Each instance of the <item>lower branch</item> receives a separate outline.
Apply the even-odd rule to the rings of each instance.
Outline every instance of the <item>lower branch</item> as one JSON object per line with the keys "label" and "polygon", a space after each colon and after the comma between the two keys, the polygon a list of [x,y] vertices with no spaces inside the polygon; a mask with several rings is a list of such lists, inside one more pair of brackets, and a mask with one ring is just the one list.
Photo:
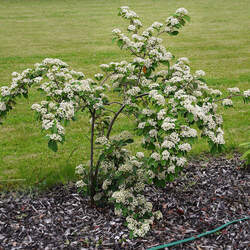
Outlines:
{"label": "lower branch", "polygon": [[89,182],[90,195],[91,199],[91,204],[93,207],[94,203],[94,194],[95,190],[93,174],[93,168],[94,150],[94,134],[95,118],[96,118],[95,116],[96,110],[94,109],[95,110],[91,111],[92,118],[91,125],[91,147],[90,164]]}

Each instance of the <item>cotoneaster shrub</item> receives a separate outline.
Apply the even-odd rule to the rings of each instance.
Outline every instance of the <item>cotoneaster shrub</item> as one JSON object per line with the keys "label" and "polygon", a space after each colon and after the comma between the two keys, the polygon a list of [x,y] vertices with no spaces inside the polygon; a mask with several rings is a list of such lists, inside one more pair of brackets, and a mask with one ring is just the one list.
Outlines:
{"label": "cotoneaster shrub", "polygon": [[[190,19],[187,10],[183,8],[179,9],[163,23],[155,22],[148,28],[142,30],[142,24],[138,15],[128,7],[124,6],[119,9],[119,15],[129,22],[126,35],[119,29],[113,29],[114,40],[121,49],[129,51],[131,55],[131,61],[112,62],[100,65],[102,73],[96,73],[93,79],[88,78],[81,72],[74,71],[64,62],[58,59],[46,59],[37,64],[33,68],[24,70],[21,74],[14,72],[12,82],[10,86],[1,87],[0,104],[0,118],[6,116],[15,104],[16,98],[20,96],[28,97],[29,88],[34,86],[45,94],[46,98],[41,103],[33,104],[31,108],[37,113],[37,119],[41,121],[41,128],[47,132],[48,145],[53,151],[58,151],[58,143],[65,142],[65,127],[71,120],[75,120],[76,114],[88,111],[90,119],[90,152],[89,161],[76,167],[76,171],[80,179],[76,184],[79,190],[90,196],[91,203],[109,202],[114,204],[115,214],[126,218],[126,224],[132,236],[143,236],[150,230],[150,226],[154,220],[162,218],[160,211],[154,211],[153,204],[148,201],[144,195],[145,185],[150,184],[163,187],[177,176],[186,164],[186,156],[198,138],[198,134],[207,139],[212,153],[223,150],[225,143],[223,133],[223,120],[221,115],[217,113],[217,108],[220,103],[226,107],[232,106],[232,96],[242,96],[244,101],[248,103],[250,96],[250,89],[241,93],[238,88],[228,88],[229,95],[223,99],[221,91],[208,87],[204,78],[205,74],[201,69],[191,73],[188,59],[184,57],[175,60],[173,55],[162,45],[162,35],[177,36],[180,30]],[[145,151],[131,155],[126,146],[133,143],[133,135],[124,130],[118,135],[112,135],[112,127],[122,113],[127,113],[134,121],[134,132],[141,137],[141,144]],[[109,91],[116,92],[118,101],[113,101],[108,98]],[[116,111],[110,108],[111,104],[116,107]]]}

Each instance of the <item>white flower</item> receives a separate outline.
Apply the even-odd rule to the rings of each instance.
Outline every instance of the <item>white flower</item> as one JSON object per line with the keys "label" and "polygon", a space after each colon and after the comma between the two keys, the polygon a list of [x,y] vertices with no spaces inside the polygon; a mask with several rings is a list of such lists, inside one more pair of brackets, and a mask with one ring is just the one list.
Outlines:
{"label": "white flower", "polygon": [[103,78],[103,74],[99,73],[98,73],[94,75],[97,80],[99,80]]}
{"label": "white flower", "polygon": [[102,193],[98,193],[96,194],[95,194],[93,198],[94,198],[95,201],[97,201],[101,199],[102,195]]}
{"label": "white flower", "polygon": [[175,173],[175,165],[171,164],[169,168],[168,166],[167,172],[170,173]]}
{"label": "white flower", "polygon": [[134,19],[133,22],[133,24],[139,27],[143,26],[142,25],[141,21],[138,19]]}
{"label": "white flower", "polygon": [[166,148],[170,149],[174,147],[175,147],[175,145],[172,141],[164,140],[164,141],[161,145],[162,148]]}
{"label": "white flower", "polygon": [[159,120],[163,120],[166,114],[166,111],[163,109],[159,111],[157,115],[157,119]]}
{"label": "white flower", "polygon": [[101,137],[96,138],[95,142],[96,144],[105,145],[109,143],[109,139],[108,141],[107,137],[103,136]]}
{"label": "white flower", "polygon": [[128,28],[129,31],[135,31],[136,30],[136,26],[132,25],[129,25]]}
{"label": "white flower", "polygon": [[59,108],[57,110],[57,114],[62,118],[69,120],[73,117],[74,117],[74,109],[73,102],[68,102],[62,101],[60,104]]}
{"label": "white flower", "polygon": [[51,140],[58,141],[62,141],[62,137],[60,135],[56,134],[47,134],[46,137],[47,135],[50,139]]}
{"label": "white flower", "polygon": [[102,186],[103,190],[107,190],[109,185],[111,184],[111,180],[106,180],[104,181]]}
{"label": "white flower", "polygon": [[171,24],[171,26],[173,26],[179,23],[179,20],[178,19],[171,16],[172,17],[169,17],[166,21],[166,22]]}
{"label": "white flower", "polygon": [[183,8],[180,8],[176,10],[176,14],[178,14],[187,15],[188,13],[188,12],[185,8],[181,7]]}
{"label": "white flower", "polygon": [[144,153],[142,152],[137,152],[136,155],[137,158],[142,159],[144,157]]}
{"label": "white flower", "polygon": [[175,124],[173,123],[164,122],[161,127],[163,130],[167,131],[171,129],[174,129],[175,128]]}
{"label": "white flower", "polygon": [[120,216],[122,215],[122,210],[121,209],[115,208],[114,211],[115,215]]}
{"label": "white flower", "polygon": [[215,137],[213,141],[215,142],[213,143],[220,144],[225,144],[225,141],[222,133],[219,133],[216,138]]}
{"label": "white flower", "polygon": [[154,212],[153,214],[157,220],[159,220],[163,218],[163,216],[161,212],[159,211]]}
{"label": "white flower", "polygon": [[146,123],[147,122],[142,122],[138,124],[138,128],[141,129],[143,129],[145,127]]}
{"label": "white flower", "polygon": [[142,114],[149,116],[153,114],[153,111],[149,109],[143,109],[142,112]]}
{"label": "white flower", "polygon": [[19,73],[15,72],[13,72],[12,75],[14,77],[18,77],[19,75]]}
{"label": "white flower", "polygon": [[162,159],[164,160],[168,160],[170,155],[170,153],[166,150],[165,149],[162,153]]}
{"label": "white flower", "polygon": [[151,26],[154,28],[158,29],[162,27],[163,25],[163,24],[158,22],[154,22]]}
{"label": "white flower", "polygon": [[117,28],[113,29],[112,33],[116,34],[120,34],[121,32],[121,30]]}
{"label": "white flower", "polygon": [[137,34],[133,34],[132,37],[134,40],[143,41],[145,38],[144,37]]}
{"label": "white flower", "polygon": [[75,173],[80,175],[84,173],[84,169],[82,164],[81,164],[77,166],[75,172]]}
{"label": "white flower", "polygon": [[109,65],[107,64],[101,64],[100,67],[101,69],[105,71],[105,70],[109,69]]}
{"label": "white flower", "polygon": [[48,104],[48,101],[41,101],[41,105],[45,106],[46,105]]}
{"label": "white flower", "polygon": [[136,96],[141,90],[140,88],[135,86],[136,87],[133,87],[127,91],[127,94],[132,96]]}
{"label": "white flower", "polygon": [[188,58],[186,57],[182,57],[178,59],[178,63],[179,62],[186,64],[189,64],[190,63]]}
{"label": "white flower", "polygon": [[152,153],[150,157],[155,160],[158,161],[162,160],[161,159],[161,158],[160,154],[159,154],[155,152],[153,153]]}
{"label": "white flower", "polygon": [[222,92],[218,90],[210,89],[210,93],[213,95],[220,96],[222,95]]}
{"label": "white flower", "polygon": [[42,128],[46,130],[47,130],[53,127],[54,123],[53,121],[48,120],[44,119],[42,122]]}
{"label": "white flower", "polygon": [[157,176],[159,180],[164,180],[166,177],[166,171],[162,171],[160,172],[159,172]]}
{"label": "white flower", "polygon": [[182,157],[176,159],[176,165],[178,166],[182,166],[180,167],[184,166],[187,161],[186,158]]}
{"label": "white flower", "polygon": [[239,88],[235,87],[233,88],[227,88],[227,90],[231,93],[240,93],[240,92]]}
{"label": "white flower", "polygon": [[0,111],[5,111],[6,109],[6,104],[4,102],[0,102]]}
{"label": "white flower", "polygon": [[156,101],[159,106],[161,106],[165,105],[165,98],[163,96],[159,94],[160,95],[154,95],[153,97]]}
{"label": "white flower", "polygon": [[194,91],[193,94],[197,97],[198,97],[202,96],[202,92],[200,91]]}
{"label": "white flower", "polygon": [[205,76],[205,72],[202,70],[197,70],[195,73],[195,77],[200,78]]}
{"label": "white flower", "polygon": [[157,130],[155,129],[153,129],[149,131],[150,138],[151,137],[156,137],[157,135]]}
{"label": "white flower", "polygon": [[230,99],[224,99],[222,103],[223,106],[232,106],[233,104],[232,100]]}
{"label": "white flower", "polygon": [[191,149],[191,145],[189,143],[185,143],[183,144],[182,144],[178,146],[181,151],[185,151],[189,152]]}
{"label": "white flower", "polygon": [[112,194],[112,197],[115,198],[116,202],[119,203],[125,203],[126,199],[125,193],[124,190],[120,190],[122,191],[117,191]]}
{"label": "white flower", "polygon": [[6,86],[0,88],[1,92],[1,94],[3,97],[6,96],[10,95],[10,89]]}
{"label": "white flower", "polygon": [[194,129],[190,128],[186,126],[184,126],[183,125],[182,130],[180,134],[182,137],[196,137],[197,135],[197,131]]}
{"label": "white flower", "polygon": [[87,185],[86,183],[85,183],[81,180],[76,182],[76,186],[79,188],[81,188]]}
{"label": "white flower", "polygon": [[142,34],[142,36],[147,37],[149,37],[149,32],[148,31],[144,31]]}
{"label": "white flower", "polygon": [[177,144],[180,140],[179,136],[176,132],[172,132],[168,137],[168,139],[174,143],[175,144]]}
{"label": "white flower", "polygon": [[248,90],[247,90],[243,92],[243,96],[247,98],[250,97],[250,89]]}

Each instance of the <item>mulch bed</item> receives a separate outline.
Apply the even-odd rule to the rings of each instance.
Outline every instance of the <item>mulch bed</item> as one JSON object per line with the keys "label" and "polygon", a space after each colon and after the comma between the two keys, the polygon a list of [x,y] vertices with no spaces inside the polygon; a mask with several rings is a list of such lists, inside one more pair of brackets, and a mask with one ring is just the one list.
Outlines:
{"label": "mulch bed", "polygon": [[[98,208],[91,208],[88,199],[79,195],[74,186],[59,186],[45,193],[29,195],[25,194],[9,193],[2,194],[0,201],[0,249],[44,249],[48,250],[55,249],[146,249],[153,246],[194,236],[215,228],[227,222],[249,216],[250,180],[249,169],[239,168],[242,164],[237,154],[229,160],[223,157],[198,160],[193,160],[185,170],[180,178],[163,189],[147,188],[146,193],[156,209],[160,209],[165,217],[160,221],[155,223],[150,233],[144,238],[129,239],[127,230],[123,223],[123,219],[117,218],[109,207]],[[170,249],[250,249],[250,224],[248,220],[228,226],[221,231],[185,244],[179,245]]]}

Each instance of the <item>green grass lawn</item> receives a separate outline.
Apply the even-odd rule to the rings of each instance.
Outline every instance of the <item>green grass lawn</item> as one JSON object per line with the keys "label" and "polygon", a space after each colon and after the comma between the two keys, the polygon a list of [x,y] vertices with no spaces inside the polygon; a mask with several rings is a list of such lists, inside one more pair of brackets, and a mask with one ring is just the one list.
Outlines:
{"label": "green grass lawn", "polygon": [[[166,35],[165,44],[176,57],[186,57],[190,59],[193,70],[202,69],[206,71],[209,84],[221,90],[235,86],[247,90],[250,86],[250,55],[249,46],[250,8],[248,0],[226,0],[222,1],[208,0],[146,0],[128,1],[106,0],[0,0],[0,86],[10,84],[12,71],[20,72],[47,57],[58,58],[66,62],[75,70],[81,71],[91,78],[98,70],[98,64],[129,59],[129,55],[119,50],[111,41],[111,30],[116,27],[125,27],[125,23],[117,16],[117,8],[123,5],[128,5],[140,15],[145,25],[149,25],[154,21],[162,22],[179,7],[184,7],[189,10],[192,22],[183,28],[179,36],[170,38]],[[40,132],[40,124],[34,121],[34,113],[30,110],[30,106],[41,98],[36,92],[32,92],[29,100],[20,99],[17,106],[9,115],[0,128],[0,189],[5,188],[41,186],[49,186],[59,182],[65,182],[75,179],[74,172],[75,166],[88,158],[88,119],[84,117],[67,127],[66,142],[56,154],[47,148],[47,141]],[[238,147],[238,144],[250,140],[249,125],[250,110],[248,105],[244,105],[239,101],[232,110],[224,112],[226,144],[230,151]],[[197,154],[208,151],[207,144],[202,142],[194,147],[193,154]],[[133,128],[124,117],[116,128],[116,131],[126,128]]]}

